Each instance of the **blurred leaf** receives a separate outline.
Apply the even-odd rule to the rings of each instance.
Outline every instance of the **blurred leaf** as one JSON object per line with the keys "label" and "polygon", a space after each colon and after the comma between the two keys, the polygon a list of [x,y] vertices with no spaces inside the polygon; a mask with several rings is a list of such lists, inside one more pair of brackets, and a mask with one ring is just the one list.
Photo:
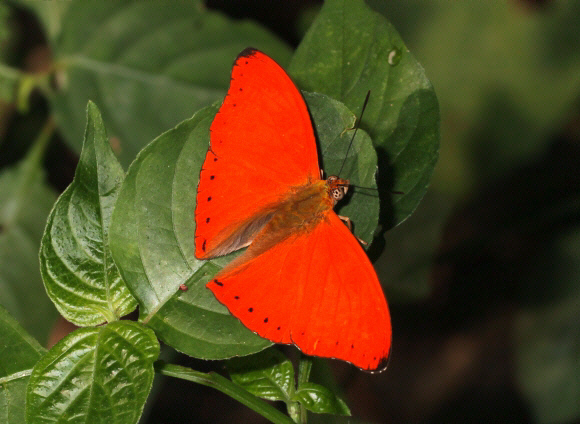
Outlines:
{"label": "blurred leaf", "polygon": [[0,63],[0,101],[4,101],[10,103],[16,101],[16,91],[17,87],[21,74],[18,70],[11,68]]}
{"label": "blurred leaf", "polygon": [[[559,288],[559,297],[550,301],[546,304],[522,309],[516,316],[515,331],[516,339],[517,380],[522,391],[535,414],[538,423],[547,424],[577,421],[580,416],[580,288],[580,229],[577,228],[574,232],[561,238],[552,249],[553,257],[549,257],[543,265],[545,270],[539,269],[533,274],[545,284]],[[551,271],[548,275],[546,269]],[[535,285],[532,280],[531,287]]]}
{"label": "blurred leaf", "polygon": [[4,308],[0,306],[0,422],[7,424],[20,424],[24,422],[25,414],[25,404],[26,386],[33,367],[42,356],[46,350],[13,319]]}
{"label": "blurred leaf", "polygon": [[79,329],[68,335],[53,347],[35,366],[28,384],[26,413],[27,423],[62,422],[66,421],[119,424],[136,423],[140,416],[146,399],[150,391],[154,375],[153,364],[159,354],[159,344],[153,332],[137,323],[129,321],[117,321],[100,327]]}
{"label": "blurred leaf", "polygon": [[557,0],[545,2],[545,7],[531,7],[531,2],[507,2],[499,0],[484,2],[435,2],[424,0],[389,2],[370,0],[373,6],[382,11],[401,31],[407,43],[428,71],[431,80],[437,89],[442,111],[442,164],[435,173],[438,189],[453,193],[463,193],[483,181],[500,176],[516,162],[526,161],[544,149],[549,135],[562,125],[562,120],[577,99],[580,86],[580,32],[576,30],[580,25],[580,2]]}
{"label": "blurred leaf", "polygon": [[62,23],[67,10],[73,3],[72,1],[48,1],[26,0],[12,0],[31,10],[37,17],[40,21],[46,33],[47,37],[50,41],[54,41],[60,35]]}
{"label": "blurred leaf", "polygon": [[[301,88],[326,94],[342,102],[351,110],[360,112],[367,91],[371,90],[371,97],[364,114],[361,126],[371,137],[379,156],[379,186],[381,190],[381,222],[387,229],[401,222],[413,212],[426,191],[438,155],[439,131],[439,117],[438,104],[433,89],[422,68],[408,50],[399,35],[386,19],[366,6],[363,1],[330,0],[326,2],[294,55],[289,70]],[[403,195],[391,196],[390,190],[401,191]]]}
{"label": "blurred leaf", "polygon": [[5,3],[0,3],[0,61],[6,59],[6,45],[11,37],[12,28],[10,24],[11,14],[11,10],[9,6]]}
{"label": "blurred leaf", "polygon": [[[194,255],[195,225],[195,191],[201,166],[205,157],[209,140],[209,127],[217,110],[216,106],[199,111],[195,116],[159,137],[142,151],[129,170],[113,215],[111,230],[111,247],[115,261],[133,293],[139,299],[141,319],[155,329],[161,339],[178,350],[193,356],[208,359],[218,359],[257,352],[271,344],[245,328],[205,287],[206,283],[232,256],[208,261],[198,261]],[[345,152],[351,135],[340,135],[352,124],[353,116],[339,103],[320,95],[307,95],[318,130],[325,161],[332,167],[337,165],[336,151]],[[362,144],[356,148],[346,166],[357,171],[352,177],[368,187],[373,185],[376,158],[367,136],[362,131],[358,139]],[[375,198],[366,196],[364,206],[353,201],[351,217],[357,221],[357,229],[366,230],[359,236],[370,239],[376,226],[378,204]],[[184,292],[179,290],[179,285],[186,283],[190,289]]]}
{"label": "blurred leaf", "polygon": [[290,360],[285,357],[282,353],[275,349],[269,349],[257,354],[241,358],[234,358],[228,361],[228,371],[233,382],[243,387],[244,389],[257,396],[268,400],[277,401],[291,402],[295,391],[295,386],[294,369]]}
{"label": "blurred leaf", "polygon": [[73,181],[57,201],[50,215],[41,244],[41,270],[48,295],[65,318],[78,326],[95,325],[113,321],[135,309],[136,301],[128,291],[115,266],[108,247],[108,229],[113,208],[124,177],[122,168],[112,152],[99,109],[90,101],[87,107],[87,122],[83,148]]}
{"label": "blurred leaf", "polygon": [[44,294],[38,260],[38,250],[46,220],[56,196],[52,190],[45,183],[41,162],[48,140],[48,136],[38,140],[25,159],[13,168],[7,169],[0,173],[0,302],[21,324],[28,331],[41,341],[45,341],[57,315],[56,311],[48,298]]}
{"label": "blurred leaf", "polygon": [[288,60],[290,51],[287,46],[260,26],[249,22],[234,22],[217,13],[205,10],[194,2],[175,2],[169,8],[164,0],[141,2],[122,0],[113,2],[71,2],[63,16],[61,34],[52,44],[60,89],[50,100],[62,133],[72,146],[79,150],[83,123],[82,111],[89,98],[99,104],[111,137],[118,141],[121,163],[126,166],[147,142],[191,115],[200,108],[224,96],[232,61],[240,51],[250,45],[265,50],[284,63]]}
{"label": "blurred leaf", "polygon": [[321,414],[350,415],[350,411],[346,403],[327,388],[318,384],[308,382],[302,384],[294,394],[293,399],[301,403],[305,408],[314,413]]}

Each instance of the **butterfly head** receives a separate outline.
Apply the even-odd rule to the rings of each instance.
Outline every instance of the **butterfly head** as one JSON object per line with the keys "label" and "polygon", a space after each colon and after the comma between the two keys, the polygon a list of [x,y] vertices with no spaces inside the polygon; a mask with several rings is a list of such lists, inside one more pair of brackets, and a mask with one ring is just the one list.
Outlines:
{"label": "butterfly head", "polygon": [[326,181],[327,188],[329,196],[332,200],[335,205],[340,200],[346,195],[348,188],[349,184],[349,180],[343,179],[336,176],[329,176]]}

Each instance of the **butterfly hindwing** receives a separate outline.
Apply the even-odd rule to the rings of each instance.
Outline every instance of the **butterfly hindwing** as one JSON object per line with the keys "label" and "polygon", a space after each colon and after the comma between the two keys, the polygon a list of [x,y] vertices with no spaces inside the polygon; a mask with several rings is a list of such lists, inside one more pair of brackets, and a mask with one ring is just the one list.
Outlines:
{"label": "butterfly hindwing", "polygon": [[227,268],[207,285],[218,299],[247,327],[261,336],[278,343],[293,343],[307,354],[346,360],[365,370],[379,370],[385,365],[390,351],[391,337],[391,327],[389,311],[381,287],[371,263],[356,239],[333,211],[328,211],[325,217],[310,231],[297,233],[281,241],[270,249],[246,262],[240,257],[239,265],[233,268]]}
{"label": "butterfly hindwing", "polygon": [[[259,227],[261,214],[294,186],[303,185],[314,179],[319,179],[319,168],[316,144],[308,110],[301,94],[285,71],[274,61],[264,54],[256,50],[246,48],[237,59],[233,68],[228,93],[210,128],[210,145],[200,175],[197,195],[196,218],[196,257],[207,258],[228,253],[246,245]],[[234,239],[228,237],[235,232],[242,236]],[[242,225],[249,227],[240,231]]]}

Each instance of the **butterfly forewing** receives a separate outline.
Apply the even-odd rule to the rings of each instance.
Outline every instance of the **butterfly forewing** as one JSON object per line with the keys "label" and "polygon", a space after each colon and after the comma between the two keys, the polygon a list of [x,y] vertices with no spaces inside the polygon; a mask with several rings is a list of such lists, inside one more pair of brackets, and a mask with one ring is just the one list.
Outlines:
{"label": "butterfly forewing", "polygon": [[227,253],[244,246],[252,238],[250,232],[240,240],[236,239],[237,232],[245,232],[243,226],[250,226],[253,221],[267,213],[266,209],[274,204],[294,186],[299,186],[319,178],[319,166],[315,139],[307,108],[301,94],[283,69],[265,54],[252,49],[247,49],[237,58],[232,71],[230,87],[222,105],[211,126],[210,133],[210,146],[200,174],[197,197],[196,216],[196,257],[207,258]]}

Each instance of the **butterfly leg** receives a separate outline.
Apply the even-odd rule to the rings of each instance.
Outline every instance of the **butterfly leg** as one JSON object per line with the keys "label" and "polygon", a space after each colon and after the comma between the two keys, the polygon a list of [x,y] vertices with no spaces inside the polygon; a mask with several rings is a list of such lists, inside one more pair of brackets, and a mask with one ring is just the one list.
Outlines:
{"label": "butterfly leg", "polygon": [[[338,215],[338,217],[342,220],[352,233],[353,232],[352,223],[351,219],[349,217]],[[366,246],[369,244],[365,241],[359,238],[355,235],[355,236],[360,243]]]}

